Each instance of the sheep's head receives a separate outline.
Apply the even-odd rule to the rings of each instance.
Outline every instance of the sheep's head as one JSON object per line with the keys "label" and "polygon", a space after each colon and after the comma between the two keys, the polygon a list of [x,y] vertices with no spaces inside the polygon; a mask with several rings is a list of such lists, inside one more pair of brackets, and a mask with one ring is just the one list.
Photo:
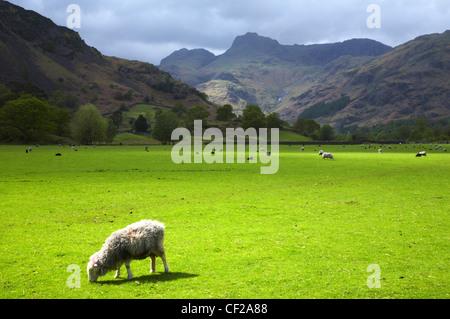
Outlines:
{"label": "sheep's head", "polygon": [[97,253],[96,253],[90,257],[90,260],[87,266],[87,268],[88,278],[90,282],[96,282],[98,278],[101,274],[100,267],[98,261]]}

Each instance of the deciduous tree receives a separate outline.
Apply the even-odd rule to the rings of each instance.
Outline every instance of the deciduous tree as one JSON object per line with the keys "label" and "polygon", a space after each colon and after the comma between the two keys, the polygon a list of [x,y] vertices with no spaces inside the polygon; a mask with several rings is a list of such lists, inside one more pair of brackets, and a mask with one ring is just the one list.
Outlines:
{"label": "deciduous tree", "polygon": [[72,134],[74,139],[78,142],[82,144],[87,145],[92,144],[96,142],[102,142],[106,140],[106,135],[107,125],[106,121],[102,116],[96,107],[92,104],[86,104],[79,109],[76,113],[72,122]]}

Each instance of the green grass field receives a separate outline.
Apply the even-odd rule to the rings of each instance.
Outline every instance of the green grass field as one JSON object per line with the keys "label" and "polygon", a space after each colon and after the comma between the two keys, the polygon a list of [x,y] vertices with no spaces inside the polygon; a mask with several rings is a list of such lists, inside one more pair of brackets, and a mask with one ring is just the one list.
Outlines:
{"label": "green grass field", "polygon": [[[70,147],[42,146],[26,154],[24,146],[0,146],[0,298],[262,298],[449,298],[449,189],[450,165],[449,154],[438,151],[428,151],[428,157],[415,158],[416,148],[400,146],[391,150],[384,149],[382,154],[358,146],[321,146],[335,155],[335,161],[323,160],[317,154],[318,146],[305,146],[305,152],[299,152],[300,146],[280,146],[278,174],[260,175],[260,164],[174,164],[170,159],[171,146],[150,146],[146,153],[143,146],[113,146],[79,147],[76,153]],[[157,273],[149,274],[150,259],[131,262],[134,279],[127,282],[124,267],[121,278],[114,279],[114,271],[100,278],[98,283],[88,283],[86,268],[89,258],[112,232],[142,219],[157,219],[166,225],[165,249],[171,273],[164,275],[162,261],[157,259]],[[370,265],[379,265],[381,288],[368,288],[368,278],[375,273],[366,271]],[[71,264],[81,268],[80,288],[68,288],[76,274],[70,271]]]}

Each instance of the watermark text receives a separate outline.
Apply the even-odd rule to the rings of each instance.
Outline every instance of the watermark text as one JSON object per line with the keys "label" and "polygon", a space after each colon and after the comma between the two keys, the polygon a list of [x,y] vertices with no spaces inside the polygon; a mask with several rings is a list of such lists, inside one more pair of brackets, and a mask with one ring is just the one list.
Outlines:
{"label": "watermark text", "polygon": [[[268,129],[264,128],[257,129],[251,127],[246,130],[239,128],[227,128],[225,138],[220,128],[208,128],[203,133],[202,121],[197,119],[194,123],[194,132],[193,144],[190,131],[185,128],[178,128],[173,131],[171,137],[172,141],[180,140],[173,148],[171,154],[172,161],[177,164],[184,163],[225,163],[257,163],[259,154],[259,162],[263,164],[271,164],[268,166],[261,166],[260,174],[274,174],[278,172],[279,164],[279,128],[271,128],[270,151],[268,149]],[[203,141],[210,141],[214,136],[214,140],[208,144],[203,149]],[[246,140],[248,140],[248,155],[246,151]],[[192,151],[194,152],[192,161]]]}

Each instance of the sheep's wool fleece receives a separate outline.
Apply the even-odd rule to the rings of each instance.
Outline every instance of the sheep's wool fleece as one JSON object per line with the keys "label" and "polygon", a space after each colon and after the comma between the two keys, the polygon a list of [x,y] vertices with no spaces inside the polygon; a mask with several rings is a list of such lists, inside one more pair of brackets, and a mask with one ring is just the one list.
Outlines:
{"label": "sheep's wool fleece", "polygon": [[114,232],[107,238],[99,253],[99,259],[103,265],[110,269],[118,266],[126,260],[137,259],[143,259],[153,254],[157,256],[164,255],[163,240],[164,242],[164,233],[165,225],[157,221],[147,220],[143,220],[133,224]]}

